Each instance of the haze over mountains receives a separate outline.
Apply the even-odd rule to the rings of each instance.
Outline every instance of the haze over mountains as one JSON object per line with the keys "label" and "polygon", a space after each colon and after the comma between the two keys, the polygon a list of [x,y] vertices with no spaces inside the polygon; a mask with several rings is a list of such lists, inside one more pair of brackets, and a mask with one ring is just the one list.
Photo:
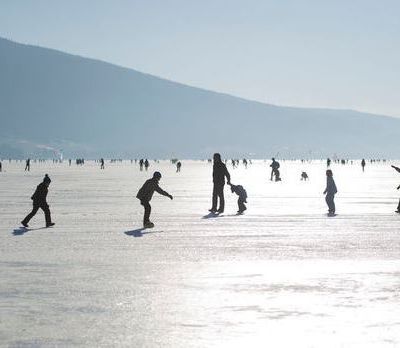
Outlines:
{"label": "haze over mountains", "polygon": [[263,158],[279,154],[279,157],[324,157],[336,154],[340,157],[386,157],[399,158],[400,119],[345,110],[309,109],[268,105],[180,84],[107,63],[34,46],[24,45],[0,38],[0,157],[46,156],[61,149],[66,157],[87,156],[96,157],[207,158],[216,150],[228,157],[246,157]]}

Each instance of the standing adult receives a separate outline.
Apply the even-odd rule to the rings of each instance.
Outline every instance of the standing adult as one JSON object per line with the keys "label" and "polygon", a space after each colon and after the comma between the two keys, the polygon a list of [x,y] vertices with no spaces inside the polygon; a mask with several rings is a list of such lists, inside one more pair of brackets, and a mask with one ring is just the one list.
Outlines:
{"label": "standing adult", "polygon": [[272,169],[271,168],[271,173],[270,180],[273,181],[273,177],[275,176],[275,181],[281,181],[280,174],[279,170],[280,166],[279,162],[274,159],[276,158],[272,158],[272,162],[270,166]]}
{"label": "standing adult", "polygon": [[21,222],[24,227],[28,227],[28,224],[31,219],[37,212],[40,207],[45,213],[46,227],[48,227],[55,225],[51,220],[51,215],[49,207],[46,200],[48,192],[48,188],[51,182],[50,177],[46,174],[44,178],[42,183],[37,186],[36,190],[31,198],[33,201],[33,208],[31,212]]}
{"label": "standing adult", "polygon": [[[213,157],[214,164],[213,165],[213,189],[212,204],[212,208],[208,210],[213,213],[224,213],[224,207],[225,203],[224,198],[224,194],[225,176],[229,185],[230,183],[230,175],[227,169],[225,164],[222,162],[221,157],[219,153],[215,153]],[[219,207],[217,210],[218,199],[219,197]]]}
{"label": "standing adult", "polygon": [[25,171],[30,171],[30,161],[31,161],[29,157],[26,161]]}
{"label": "standing adult", "polygon": [[337,194],[337,189],[333,176],[332,170],[328,169],[326,172],[327,181],[326,188],[324,192],[326,195],[325,199],[328,206],[328,216],[334,216],[335,214],[335,206],[334,199],[336,192]]}
{"label": "standing adult", "polygon": [[366,163],[365,159],[362,159],[361,163],[362,169],[363,173],[364,172]]}
{"label": "standing adult", "polygon": [[[399,198],[398,207],[397,205],[397,210],[395,212],[400,214],[400,200]],[[395,169],[396,171],[400,173],[400,168],[393,165],[391,167]],[[400,184],[397,188],[398,191],[400,188]]]}

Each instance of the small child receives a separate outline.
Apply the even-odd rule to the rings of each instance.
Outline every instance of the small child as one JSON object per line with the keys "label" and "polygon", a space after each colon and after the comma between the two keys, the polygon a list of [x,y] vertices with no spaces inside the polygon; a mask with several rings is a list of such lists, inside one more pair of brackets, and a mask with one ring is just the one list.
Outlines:
{"label": "small child", "polygon": [[307,173],[303,171],[301,175],[301,180],[307,181],[308,179],[309,178]]}
{"label": "small child", "polygon": [[240,185],[236,185],[230,184],[232,193],[236,193],[239,196],[238,201],[238,214],[243,214],[244,211],[247,210],[247,209],[244,203],[247,203],[247,193],[245,189]]}

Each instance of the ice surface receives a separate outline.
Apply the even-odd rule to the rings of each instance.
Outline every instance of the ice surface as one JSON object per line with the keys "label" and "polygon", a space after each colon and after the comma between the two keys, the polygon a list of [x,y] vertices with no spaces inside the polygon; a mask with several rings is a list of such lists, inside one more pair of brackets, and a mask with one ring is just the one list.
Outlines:
{"label": "ice surface", "polygon": [[[168,162],[152,163],[149,172],[140,172],[135,164],[107,164],[103,172],[92,162],[80,167],[48,163],[33,164],[31,173],[24,172],[24,163],[4,163],[0,178],[0,341],[2,346],[21,347],[85,346],[168,347],[392,347],[400,346],[400,241],[399,216],[394,213],[400,193],[396,191],[400,176],[387,164],[368,165],[364,174],[359,164],[332,167],[339,192],[336,197],[337,217],[327,218],[323,193],[325,186],[325,163],[281,162],[282,183],[269,182],[269,162],[258,161],[245,170],[242,166],[234,170],[229,166],[233,183],[243,185],[248,193],[248,210],[244,216],[235,216],[238,198],[225,188],[226,210],[222,217],[206,218],[211,200],[211,165],[205,162],[183,161],[182,173],[175,173],[175,167]],[[173,200],[154,194],[152,220],[157,226],[150,230],[141,230],[142,208],[135,196],[138,189],[154,170],[160,170],[163,175],[160,186],[175,196]],[[46,172],[52,179],[48,199],[56,226],[45,230],[42,211],[29,223],[33,230],[19,231],[19,223],[31,208],[30,196]],[[302,170],[308,171],[310,182],[300,182]]]}

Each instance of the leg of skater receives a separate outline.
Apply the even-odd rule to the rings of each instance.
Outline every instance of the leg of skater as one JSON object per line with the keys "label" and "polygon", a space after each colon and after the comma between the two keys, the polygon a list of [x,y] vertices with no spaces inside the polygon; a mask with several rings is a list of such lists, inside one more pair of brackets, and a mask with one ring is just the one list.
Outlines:
{"label": "leg of skater", "polygon": [[43,211],[45,215],[46,227],[54,226],[54,224],[51,220],[51,213],[48,205],[46,204],[47,205],[43,205],[40,207]]}
{"label": "leg of skater", "polygon": [[144,207],[144,211],[143,226],[145,227],[149,227],[147,226],[151,225],[150,218],[151,210],[151,206],[148,201],[141,201],[141,205],[145,206]]}
{"label": "leg of skater", "polygon": [[224,198],[224,186],[219,186],[218,189],[217,194],[219,198],[219,206],[218,213],[223,213],[224,211],[224,207],[225,203]]}
{"label": "leg of skater", "polygon": [[31,219],[35,216],[39,208],[39,206],[35,204],[34,203],[32,211],[24,218],[21,222],[23,226],[28,227],[28,224]]}

